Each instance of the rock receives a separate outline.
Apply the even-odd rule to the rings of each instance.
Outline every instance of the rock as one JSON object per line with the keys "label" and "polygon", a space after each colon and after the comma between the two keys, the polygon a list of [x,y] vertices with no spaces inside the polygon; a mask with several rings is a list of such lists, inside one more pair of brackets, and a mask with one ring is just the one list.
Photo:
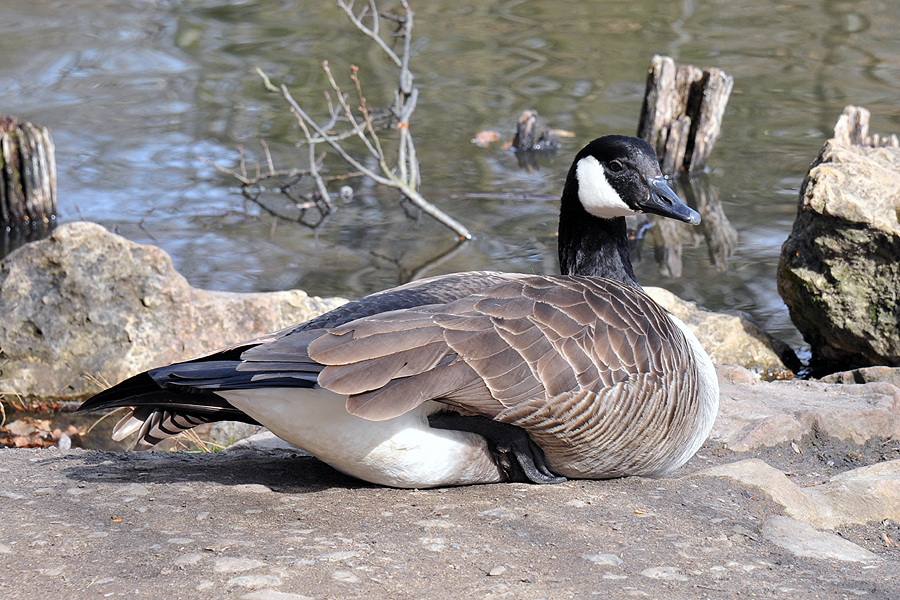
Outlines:
{"label": "rock", "polygon": [[768,540],[798,556],[826,560],[834,560],[856,562],[873,562],[879,560],[876,555],[856,545],[833,534],[818,532],[806,523],[789,518],[777,516],[767,519],[763,525],[762,530],[763,536]]}
{"label": "rock", "polygon": [[773,501],[785,508],[786,513],[794,518],[805,522],[818,524],[819,518],[819,510],[815,503],[797,486],[788,480],[784,473],[762,461],[757,459],[749,459],[703,470],[694,475],[698,477],[719,477],[731,479],[744,485],[756,487]]}
{"label": "rock", "polygon": [[226,582],[227,586],[239,587],[251,589],[265,588],[269,587],[278,586],[282,584],[279,578],[269,575],[249,575],[247,576],[241,576],[230,579]]}
{"label": "rock", "polygon": [[304,595],[280,592],[269,590],[260,590],[262,591],[253,592],[242,596],[242,599],[247,600],[313,600],[313,598]]}
{"label": "rock", "polygon": [[[827,142],[811,167],[801,187],[797,217],[792,232],[783,246],[778,271],[778,290],[789,309],[792,320],[811,347],[813,368],[825,372],[841,368],[877,365],[900,366],[900,261],[900,226],[897,221],[900,208],[900,148],[857,145],[852,142],[866,139],[868,112],[849,107],[835,131],[835,138]],[[844,125],[855,119],[862,133],[848,136]]]}
{"label": "rock", "polygon": [[97,381],[115,383],[143,370],[191,357],[301,322],[341,304],[343,300],[311,297],[299,290],[259,294],[241,294],[195,289],[174,269],[168,255],[158,247],[133,243],[93,223],[77,222],[60,226],[49,238],[20,248],[0,262],[0,342],[4,357],[1,392],[42,399],[78,399],[100,391]]}
{"label": "rock", "polygon": [[281,451],[294,453],[299,456],[311,456],[310,454],[298,448],[279,438],[269,431],[264,429],[258,433],[245,438],[241,439],[226,447],[226,451],[242,450],[270,452],[275,451]]}
{"label": "rock", "polygon": [[808,488],[805,491],[818,507],[821,515],[821,522],[839,524],[858,524],[888,520],[900,522],[900,461],[894,460],[859,468],[836,475],[827,484]]}
{"label": "rock", "polygon": [[887,519],[894,521],[900,520],[900,461],[890,461],[845,472],[834,477],[827,483],[813,487],[801,488],[792,482],[780,471],[757,459],[749,459],[706,469],[697,473],[693,477],[718,477],[731,479],[742,484],[757,488],[773,501],[782,506],[790,517],[818,528],[831,529],[844,525],[883,521]]}
{"label": "rock", "polygon": [[604,566],[619,567],[623,564],[623,560],[617,555],[609,553],[601,553],[597,554],[590,554],[582,555],[581,558],[589,561],[595,565]]}
{"label": "rock", "polygon": [[[719,413],[713,427],[710,438],[723,444],[732,450],[742,452],[757,448],[771,447],[786,442],[799,441],[806,435],[820,435],[862,444],[872,439],[900,439],[900,389],[887,383],[869,383],[858,385],[827,384],[815,381],[796,380],[752,383],[751,375],[739,369],[719,367],[720,399]],[[740,383],[731,383],[737,377]]]}
{"label": "rock", "polygon": [[230,573],[243,572],[265,566],[264,562],[258,560],[241,557],[226,557],[217,558],[213,569],[217,573]]}
{"label": "rock", "polygon": [[684,322],[694,332],[714,363],[719,364],[737,365],[763,372],[783,371],[787,369],[797,371],[800,367],[800,363],[793,351],[784,343],[774,338],[759,327],[747,313],[735,311],[721,312],[717,313],[700,308],[695,304],[681,299],[665,289],[653,287],[646,287],[645,292],[658,303]]}
{"label": "rock", "polygon": [[900,387],[900,368],[896,367],[875,366],[834,373],[830,374],[821,378],[820,381],[827,383],[854,384],[860,383],[883,382],[891,384]]}
{"label": "rock", "polygon": [[645,577],[653,579],[661,579],[675,581],[688,581],[689,578],[683,574],[680,570],[674,567],[666,566],[661,567],[655,567],[644,569],[640,574]]}

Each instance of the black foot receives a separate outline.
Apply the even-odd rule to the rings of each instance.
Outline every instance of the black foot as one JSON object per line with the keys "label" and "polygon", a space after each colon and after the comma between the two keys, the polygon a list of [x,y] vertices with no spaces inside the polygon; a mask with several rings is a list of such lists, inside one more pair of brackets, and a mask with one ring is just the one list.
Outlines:
{"label": "black foot", "polygon": [[479,416],[463,416],[458,413],[448,411],[429,415],[429,423],[433,428],[463,431],[475,433],[487,439],[489,447],[496,461],[511,482],[528,482],[540,484],[554,484],[564,482],[566,478],[555,475],[547,467],[543,451],[533,442],[525,431],[518,427]]}

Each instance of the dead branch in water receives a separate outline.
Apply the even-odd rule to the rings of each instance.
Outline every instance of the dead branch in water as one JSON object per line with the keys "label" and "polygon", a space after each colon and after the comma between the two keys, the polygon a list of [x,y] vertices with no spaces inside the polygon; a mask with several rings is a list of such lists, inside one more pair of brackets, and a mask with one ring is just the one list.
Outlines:
{"label": "dead branch in water", "polygon": [[[286,177],[289,184],[278,187],[279,191],[295,201],[292,206],[300,211],[300,218],[290,219],[303,223],[306,210],[316,207],[322,218],[335,210],[328,187],[328,183],[353,177],[366,177],[381,185],[395,189],[416,207],[453,231],[460,240],[471,240],[471,235],[465,226],[430,203],[419,192],[421,178],[414,140],[410,130],[410,118],[416,106],[418,91],[409,68],[410,47],[413,25],[413,13],[406,0],[400,0],[400,7],[392,12],[379,12],[374,0],[369,0],[358,12],[354,8],[354,1],[336,0],[356,28],[373,40],[400,71],[392,105],[386,109],[372,109],[368,105],[359,76],[359,68],[351,65],[349,75],[355,94],[357,107],[351,107],[349,97],[335,77],[326,60],[321,63],[331,89],[324,91],[329,113],[328,117],[319,122],[295,99],[286,85],[276,86],[265,73],[257,69],[266,89],[282,96],[296,119],[304,139],[299,145],[306,145],[308,168],[276,172],[266,146],[268,172],[249,177],[243,164],[238,172],[213,164],[221,171],[231,174],[240,182],[245,196],[275,216],[283,216],[261,202],[259,196],[267,180]],[[322,161],[324,154],[316,149],[322,144],[329,146],[354,172],[334,176],[325,176]],[[377,168],[366,167],[368,160],[354,156],[342,143],[351,137],[361,142],[366,154],[378,164]],[[315,188],[302,199],[295,198],[286,192],[305,177],[311,177]],[[397,24],[390,36],[396,42],[392,48],[381,35],[381,19]],[[397,131],[395,150],[387,153],[382,138],[385,131]]]}

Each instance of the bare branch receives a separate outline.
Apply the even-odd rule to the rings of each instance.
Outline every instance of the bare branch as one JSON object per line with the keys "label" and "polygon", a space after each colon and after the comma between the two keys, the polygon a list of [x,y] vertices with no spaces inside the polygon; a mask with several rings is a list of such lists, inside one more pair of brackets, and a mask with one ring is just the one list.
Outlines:
{"label": "bare branch", "polygon": [[[373,40],[387,55],[397,66],[402,68],[403,62],[398,56],[386,43],[379,34],[379,15],[374,0],[369,0],[369,7],[365,8],[357,16],[353,11],[353,0],[348,3],[343,0],[337,0],[337,4],[341,7],[348,16],[353,24],[362,32]],[[362,22],[362,18],[370,11],[373,22],[372,28],[365,26]],[[407,4],[404,0],[403,5]],[[408,10],[408,6],[404,6]]]}
{"label": "bare branch", "polygon": [[[409,67],[413,13],[407,0],[400,0],[401,13],[379,13],[374,0],[368,0],[357,12],[354,0],[336,0],[355,26],[374,41],[401,70],[392,108],[382,113],[369,108],[355,65],[350,68],[350,78],[354,84],[359,106],[354,110],[335,78],[327,61],[323,61],[322,66],[334,95],[325,90],[329,120],[320,124],[314,120],[296,100],[285,85],[276,86],[261,69],[256,69],[266,89],[281,95],[297,120],[308,147],[309,170],[302,173],[313,177],[322,212],[330,212],[334,209],[325,181],[335,181],[334,177],[326,178],[322,176],[320,161],[316,160],[316,144],[327,144],[355,171],[351,176],[364,176],[379,184],[394,188],[426,214],[453,230],[460,240],[471,239],[471,234],[464,226],[423,198],[418,190],[421,178],[415,146],[409,127],[412,114],[416,107],[418,96]],[[219,170],[234,175],[242,184],[247,197],[250,188],[267,177],[274,177],[276,173],[268,146],[263,143],[269,174],[253,179],[247,176],[243,156],[239,174],[214,164]],[[351,137],[359,138],[367,153],[379,163],[377,170],[366,166],[343,147],[342,142]],[[395,122],[398,133],[396,164],[390,165],[379,134]],[[398,23],[391,36],[400,40],[402,49],[399,54],[387,44],[380,34],[380,18]],[[280,191],[290,197],[288,185]],[[368,27],[363,21],[372,21]]]}

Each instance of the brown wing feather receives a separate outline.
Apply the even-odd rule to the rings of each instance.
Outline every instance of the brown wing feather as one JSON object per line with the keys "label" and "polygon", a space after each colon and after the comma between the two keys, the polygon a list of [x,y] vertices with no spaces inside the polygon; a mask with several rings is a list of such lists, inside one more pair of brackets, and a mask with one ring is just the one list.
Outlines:
{"label": "brown wing feather", "polygon": [[[568,427],[560,418],[580,423],[593,414],[590,423],[572,427],[575,432],[592,432],[623,408],[615,403],[631,397],[622,386],[635,386],[636,377],[661,378],[670,360],[664,359],[666,345],[681,335],[654,302],[630,288],[609,281],[567,277],[513,276],[506,282],[446,305],[422,307],[367,317],[330,330],[309,344],[309,357],[325,365],[318,379],[321,386],[349,396],[348,409],[354,414],[373,420],[393,418],[428,400],[439,400],[475,413],[532,428],[538,422],[551,429]],[[557,415],[549,421],[537,418],[549,410]],[[589,433],[579,433],[565,444],[574,444]],[[574,405],[566,407],[566,397],[581,399]]]}

